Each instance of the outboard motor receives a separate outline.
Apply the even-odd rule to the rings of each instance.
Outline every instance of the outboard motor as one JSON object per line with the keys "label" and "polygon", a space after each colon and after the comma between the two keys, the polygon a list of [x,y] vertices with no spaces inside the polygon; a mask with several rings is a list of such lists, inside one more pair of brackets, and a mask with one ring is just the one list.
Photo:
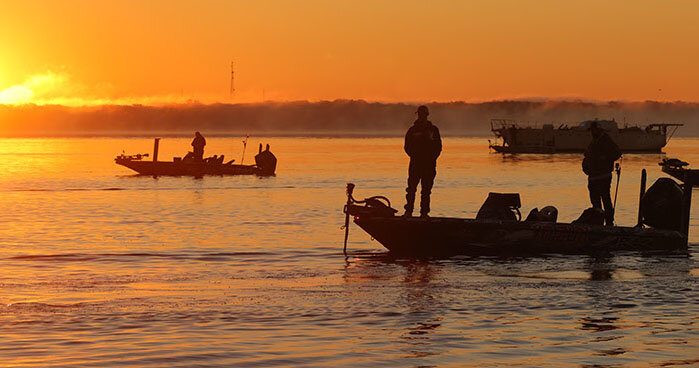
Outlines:
{"label": "outboard motor", "polygon": [[494,193],[490,192],[486,200],[477,213],[476,220],[492,220],[509,221],[513,222],[521,220],[521,214],[519,210],[521,206],[519,193]]}
{"label": "outboard motor", "polygon": [[266,145],[266,149],[262,152],[262,144],[260,144],[259,149],[259,153],[255,156],[255,160],[257,167],[261,169],[263,175],[267,175],[271,176],[275,174],[277,162],[275,155],[271,153],[269,144]]}
{"label": "outboard motor", "polygon": [[660,229],[680,231],[682,225],[683,189],[673,180],[669,178],[660,178],[646,191],[641,200],[641,214],[643,218],[643,223],[652,227]]}

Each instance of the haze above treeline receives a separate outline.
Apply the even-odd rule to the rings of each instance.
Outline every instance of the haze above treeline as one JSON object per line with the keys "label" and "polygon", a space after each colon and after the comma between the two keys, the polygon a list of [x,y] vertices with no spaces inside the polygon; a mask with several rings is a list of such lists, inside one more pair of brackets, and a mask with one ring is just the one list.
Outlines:
{"label": "haze above treeline", "polygon": [[[416,103],[386,103],[357,100],[337,100],[314,102],[301,101],[234,104],[201,104],[196,102],[157,106],[135,105],[108,105],[84,107],[70,107],[58,105],[0,105],[0,136],[70,136],[93,135],[147,135],[154,132],[163,135],[188,135],[197,130],[209,135],[302,135],[357,136],[401,136],[415,119]],[[490,136],[490,118],[514,119],[522,124],[540,125],[547,123],[572,125],[590,119],[615,119],[621,126],[666,122],[686,124],[677,131],[676,136],[699,137],[699,102],[611,102],[502,100],[498,101],[471,103],[467,102],[427,103],[430,109],[430,118],[440,129],[445,136]]]}

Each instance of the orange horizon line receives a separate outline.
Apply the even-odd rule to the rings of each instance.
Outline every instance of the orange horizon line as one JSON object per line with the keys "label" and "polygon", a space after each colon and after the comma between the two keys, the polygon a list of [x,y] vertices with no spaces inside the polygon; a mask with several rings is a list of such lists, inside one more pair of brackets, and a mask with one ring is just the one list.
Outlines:
{"label": "orange horizon line", "polygon": [[54,103],[39,104],[30,102],[24,103],[16,103],[6,104],[0,103],[0,107],[54,107],[77,108],[92,108],[126,106],[137,106],[154,107],[195,105],[202,106],[225,105],[254,105],[277,104],[291,104],[302,103],[315,104],[332,102],[362,102],[370,104],[400,104],[409,105],[432,104],[478,104],[512,102],[546,103],[550,102],[565,103],[582,103],[604,105],[615,103],[624,104],[642,104],[646,103],[663,104],[699,104],[699,100],[695,101],[689,100],[634,100],[618,99],[604,100],[584,98],[556,98],[533,97],[529,98],[505,98],[485,100],[459,100],[405,101],[397,101],[358,99],[343,98],[311,100],[307,99],[291,100],[271,100],[247,102],[225,102],[221,101],[207,102],[202,102],[198,100],[192,100],[185,102],[141,103],[116,103],[73,105]]}

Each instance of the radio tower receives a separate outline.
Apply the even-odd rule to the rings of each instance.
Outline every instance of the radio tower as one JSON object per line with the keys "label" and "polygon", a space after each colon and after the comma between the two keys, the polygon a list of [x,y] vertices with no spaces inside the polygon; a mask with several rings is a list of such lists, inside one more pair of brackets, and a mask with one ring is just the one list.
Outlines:
{"label": "radio tower", "polygon": [[231,89],[230,96],[233,97],[233,92],[235,92],[235,86],[233,84],[233,63],[231,60]]}

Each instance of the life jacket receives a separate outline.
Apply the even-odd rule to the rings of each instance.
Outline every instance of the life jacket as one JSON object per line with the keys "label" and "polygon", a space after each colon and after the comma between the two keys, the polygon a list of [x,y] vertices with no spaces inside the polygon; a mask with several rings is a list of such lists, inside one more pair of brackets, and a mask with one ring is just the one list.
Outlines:
{"label": "life jacket", "polygon": [[614,162],[621,157],[621,152],[616,144],[606,133],[602,132],[599,137],[598,137],[591,142],[586,151],[582,164],[582,168],[584,173],[589,176],[597,176],[611,173],[614,168]]}
{"label": "life jacket", "polygon": [[404,150],[413,159],[424,161],[432,161],[437,159],[441,153],[442,145],[439,129],[427,120],[424,121],[416,120],[413,126],[406,132]]}

